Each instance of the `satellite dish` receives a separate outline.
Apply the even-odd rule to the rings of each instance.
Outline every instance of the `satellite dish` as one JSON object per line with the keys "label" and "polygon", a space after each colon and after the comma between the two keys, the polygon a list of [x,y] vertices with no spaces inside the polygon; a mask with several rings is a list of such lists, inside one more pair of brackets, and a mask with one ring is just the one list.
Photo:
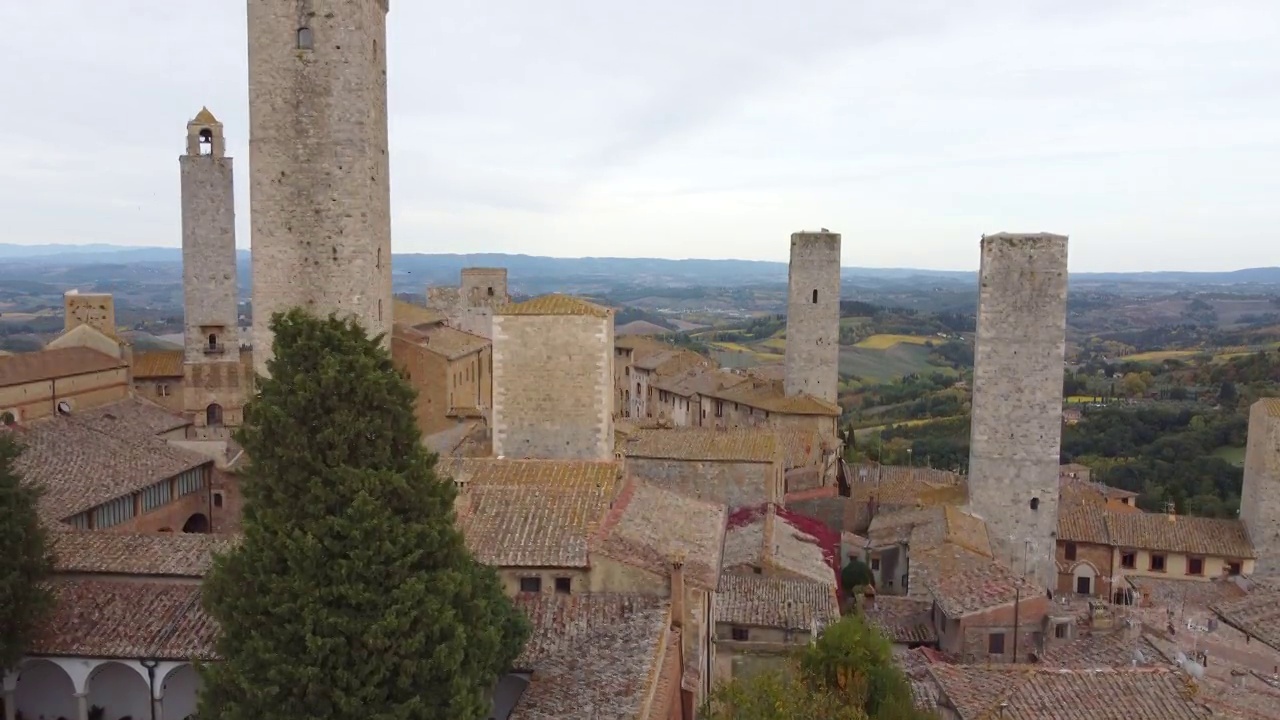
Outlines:
{"label": "satellite dish", "polygon": [[59,414],[65,415],[69,415],[71,412],[71,404],[67,401],[63,400],[58,402],[56,407]]}

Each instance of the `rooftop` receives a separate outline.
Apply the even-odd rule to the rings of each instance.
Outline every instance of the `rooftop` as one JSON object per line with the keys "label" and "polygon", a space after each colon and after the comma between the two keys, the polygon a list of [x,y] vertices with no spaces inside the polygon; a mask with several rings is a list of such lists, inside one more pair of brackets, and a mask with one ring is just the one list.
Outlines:
{"label": "rooftop", "polygon": [[815,626],[824,627],[837,621],[840,617],[836,586],[833,582],[823,583],[750,574],[722,573],[716,597],[717,621],[737,625],[775,628],[788,630],[811,631]]}
{"label": "rooftop", "polygon": [[838,571],[840,535],[821,523],[773,505],[739,508],[729,515],[724,542],[722,568],[750,567],[761,569],[768,573],[782,573],[798,578],[820,583],[838,583]]}
{"label": "rooftop", "polygon": [[1280,589],[1261,587],[1252,591],[1244,598],[1213,604],[1210,608],[1223,622],[1274,649],[1280,652]]}
{"label": "rooftop", "polygon": [[571,315],[607,318],[611,313],[610,309],[573,296],[555,293],[534,298],[523,302],[509,304],[499,308],[496,314],[507,315],[553,315],[560,316]]}
{"label": "rooftop", "polygon": [[703,393],[711,397],[779,414],[837,416],[841,415],[841,408],[836,404],[827,402],[808,394],[786,395],[780,382],[749,379],[746,383],[736,384],[720,390],[713,390]]}
{"label": "rooftop", "polygon": [[465,509],[460,511],[458,519],[470,548],[480,562],[499,567],[589,567],[588,541],[603,519],[618,491],[618,465],[612,462],[476,459],[441,461],[439,471],[463,485],[462,496]]}
{"label": "rooftop", "polygon": [[514,720],[640,718],[650,689],[659,677],[664,653],[670,649],[670,603],[664,599],[626,595],[598,594],[569,595],[520,594],[515,603],[529,615],[534,631],[514,666],[519,670],[532,671],[532,678],[510,718]]}
{"label": "rooftop", "polygon": [[911,643],[930,643],[938,641],[937,635],[931,615],[932,605],[931,601],[910,597],[886,595],[877,595],[872,603],[863,606],[863,613],[869,623],[876,628],[891,642],[904,644]]}
{"label": "rooftop", "polygon": [[1142,634],[1130,635],[1123,629],[1106,632],[1099,632],[1081,637],[1061,645],[1049,645],[1042,660],[1045,666],[1083,669],[1132,667],[1138,653],[1146,660],[1139,665],[1146,666],[1163,663],[1163,656]]}
{"label": "rooftop", "polygon": [[963,496],[965,478],[955,473],[937,469],[871,464],[864,464],[850,467],[851,496],[864,502],[873,501],[880,505],[903,505],[936,504],[943,502],[955,502],[958,495]]}
{"label": "rooftop", "polygon": [[722,430],[710,428],[687,427],[671,429],[639,429],[630,435],[619,450],[629,457],[684,460],[769,463],[775,459],[778,449],[778,439],[774,431],[762,429],[742,429]]}
{"label": "rooftop", "polygon": [[393,300],[392,316],[394,323],[417,328],[439,324],[445,322],[445,316],[436,310],[401,300]]}
{"label": "rooftop", "polygon": [[59,577],[49,582],[55,598],[54,609],[38,632],[30,648],[33,655],[74,656],[108,658],[151,658],[163,660],[212,659],[216,625],[200,606],[200,584],[188,581],[170,582]]}
{"label": "rooftop", "polygon": [[184,354],[182,350],[158,350],[138,353],[133,356],[133,378],[138,379],[167,378],[181,378],[184,374],[183,364]]}
{"label": "rooftop", "polygon": [[651,382],[652,387],[684,397],[699,395],[712,396],[726,388],[749,382],[749,378],[723,369],[703,367],[694,367],[677,374],[660,376]]}
{"label": "rooftop", "polygon": [[0,356],[0,387],[14,386],[60,378],[119,369],[128,366],[123,360],[87,347],[66,347]]}
{"label": "rooftop", "polygon": [[451,360],[457,359],[479,352],[491,344],[488,339],[441,324],[410,327],[397,323],[393,331],[402,339]]}
{"label": "rooftop", "polygon": [[195,452],[171,446],[156,434],[188,424],[185,420],[144,401],[132,399],[69,415],[45,418],[21,427],[17,432],[26,449],[18,459],[17,466],[27,479],[46,488],[39,504],[41,515],[48,522],[56,522],[213,461]]}
{"label": "rooftop", "polygon": [[720,573],[722,550],[725,540],[726,506],[695,500],[633,480],[624,488],[592,542],[592,550],[622,563],[632,565],[664,576],[669,574],[673,559],[683,559],[686,582],[707,591],[716,589]]}
{"label": "rooftop", "polygon": [[953,618],[1012,603],[1019,598],[1028,599],[1045,596],[1044,590],[988,558],[984,557],[958,546],[948,544],[929,551],[912,553],[909,569],[909,588],[913,596],[918,596],[918,589],[923,587],[947,616]]}
{"label": "rooftop", "polygon": [[1127,513],[1107,511],[1105,515],[1107,530],[1113,546],[1230,558],[1254,558],[1255,553],[1243,523],[1237,519],[1224,519],[1144,513]]}
{"label": "rooftop", "polygon": [[203,534],[154,534],[59,530],[50,534],[56,559],[55,570],[62,573],[80,573],[185,577],[198,578],[203,576],[210,566],[214,555],[231,549],[238,540],[232,536]]}
{"label": "rooftop", "polygon": [[615,347],[621,349],[636,350],[642,348],[669,348],[674,347],[650,336],[644,335],[620,335],[615,338]]}

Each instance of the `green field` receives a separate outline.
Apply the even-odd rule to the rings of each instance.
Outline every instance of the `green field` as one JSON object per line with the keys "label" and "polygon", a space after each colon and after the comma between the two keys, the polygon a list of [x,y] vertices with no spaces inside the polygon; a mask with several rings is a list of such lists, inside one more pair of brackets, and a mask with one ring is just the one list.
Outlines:
{"label": "green field", "polygon": [[1245,459],[1246,448],[1242,447],[1223,446],[1214,451],[1213,455],[1221,458],[1238,467],[1243,467]]}
{"label": "green field", "polygon": [[1150,351],[1121,357],[1120,360],[1124,361],[1143,362],[1158,362],[1169,359],[1182,359],[1200,354],[1205,351],[1195,350],[1164,350],[1160,351]]}
{"label": "green field", "polygon": [[934,338],[927,336],[884,334],[877,334],[868,337],[858,342],[855,347],[867,349],[884,350],[903,344],[923,345],[934,340]]}
{"label": "green field", "polygon": [[872,435],[879,431],[895,425],[899,426],[912,427],[954,419],[961,416],[952,416],[954,417],[931,418],[897,421],[879,425],[856,429],[855,434],[856,437],[862,437]]}
{"label": "green field", "polygon": [[914,373],[934,373],[955,374],[953,369],[930,364],[930,349],[922,345],[906,343],[900,343],[888,348],[880,350],[857,347],[841,346],[839,356],[839,369],[841,375],[855,375],[869,382],[887,382],[895,378]]}

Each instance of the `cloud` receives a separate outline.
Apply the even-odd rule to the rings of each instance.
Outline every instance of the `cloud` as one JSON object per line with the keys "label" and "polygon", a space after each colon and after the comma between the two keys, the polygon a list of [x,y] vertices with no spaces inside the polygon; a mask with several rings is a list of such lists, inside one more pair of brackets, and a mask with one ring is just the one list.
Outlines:
{"label": "cloud", "polygon": [[[973,2],[810,0],[784,6],[772,0],[659,0],[633,5],[576,0],[508,4],[463,0],[451,3],[393,3],[388,36],[394,247],[403,252],[470,250],[560,255],[785,258],[789,232],[818,224],[845,232],[845,264],[973,268],[981,232],[1041,229],[1072,234],[1072,264],[1079,269],[1205,268],[1273,264],[1280,158],[1280,6],[1269,0],[1081,0],[977,0]],[[133,0],[109,6],[76,0],[0,5],[0,57],[13,71],[1,77],[0,191],[9,203],[4,241],[179,244],[178,168],[187,119],[205,104],[224,122],[236,168],[240,245],[249,244],[246,31],[243,7]]]}

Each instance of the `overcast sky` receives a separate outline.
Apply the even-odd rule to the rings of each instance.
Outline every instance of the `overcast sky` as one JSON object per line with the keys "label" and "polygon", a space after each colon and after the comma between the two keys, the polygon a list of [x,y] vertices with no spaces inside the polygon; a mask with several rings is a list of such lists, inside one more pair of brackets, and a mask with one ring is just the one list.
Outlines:
{"label": "overcast sky", "polygon": [[[1280,0],[794,0],[540,0],[392,0],[389,27],[393,246],[396,252],[512,252],[561,256],[726,257],[785,260],[791,231],[822,226],[844,233],[844,265],[974,269],[982,232],[1042,230],[1070,234],[1073,270],[1229,269],[1280,262]],[[244,1],[113,0],[0,1],[0,207],[4,219],[0,242],[180,245],[178,161],[188,120],[205,104],[224,122],[236,168],[240,246],[249,247],[246,34]]]}

